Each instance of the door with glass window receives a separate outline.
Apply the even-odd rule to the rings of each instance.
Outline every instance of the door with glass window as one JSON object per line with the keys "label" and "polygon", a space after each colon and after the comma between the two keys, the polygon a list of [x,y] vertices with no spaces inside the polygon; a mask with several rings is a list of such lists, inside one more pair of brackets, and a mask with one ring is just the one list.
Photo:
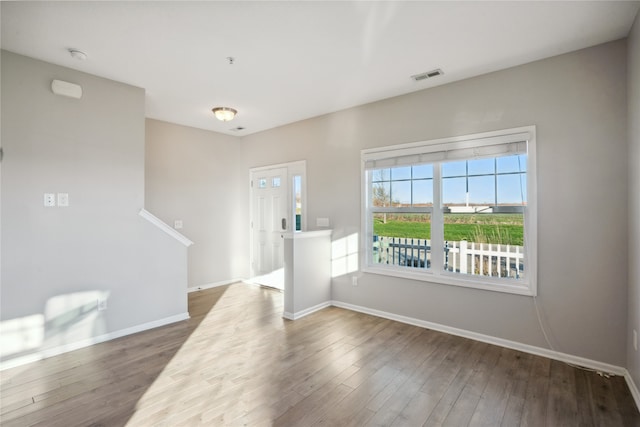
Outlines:
{"label": "door with glass window", "polygon": [[290,222],[288,204],[288,182],[287,167],[252,171],[251,176],[252,211],[251,227],[253,244],[251,265],[253,276],[259,276],[268,274],[283,268],[283,244],[282,233],[290,229]]}

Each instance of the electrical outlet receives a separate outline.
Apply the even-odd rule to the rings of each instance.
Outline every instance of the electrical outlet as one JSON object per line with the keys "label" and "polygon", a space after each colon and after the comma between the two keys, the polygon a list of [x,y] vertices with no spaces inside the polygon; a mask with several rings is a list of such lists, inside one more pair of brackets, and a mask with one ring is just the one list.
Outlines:
{"label": "electrical outlet", "polygon": [[358,286],[358,277],[356,276],[352,276],[352,286]]}
{"label": "electrical outlet", "polygon": [[174,229],[182,229],[183,227],[183,221],[181,220],[175,220],[174,223]]}
{"label": "electrical outlet", "polygon": [[107,309],[107,300],[105,299],[98,299],[97,302],[97,310],[99,311],[103,311]]}
{"label": "electrical outlet", "polygon": [[634,328],[633,333],[633,342],[634,350],[637,351],[638,351],[638,341],[637,332]]}
{"label": "electrical outlet", "polygon": [[44,193],[44,206],[47,207],[55,207],[56,205],[56,197],[54,193]]}

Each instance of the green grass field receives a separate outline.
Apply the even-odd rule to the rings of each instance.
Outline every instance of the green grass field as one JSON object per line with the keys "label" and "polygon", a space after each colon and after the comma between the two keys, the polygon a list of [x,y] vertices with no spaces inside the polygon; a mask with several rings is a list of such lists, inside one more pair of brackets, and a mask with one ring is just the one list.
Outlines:
{"label": "green grass field", "polygon": [[[496,243],[523,246],[523,222],[522,215],[512,214],[445,214],[445,240],[454,241],[466,240],[481,243]],[[393,237],[430,239],[431,227],[428,215],[409,215],[387,214],[387,222],[383,223],[383,217],[379,214],[374,219],[374,234],[382,236]]]}

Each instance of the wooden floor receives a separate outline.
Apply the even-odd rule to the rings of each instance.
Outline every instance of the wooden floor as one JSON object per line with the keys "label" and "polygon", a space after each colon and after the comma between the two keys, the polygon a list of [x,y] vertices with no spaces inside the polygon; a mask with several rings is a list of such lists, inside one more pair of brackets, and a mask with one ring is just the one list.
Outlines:
{"label": "wooden floor", "polygon": [[282,320],[282,293],[243,283],[189,294],[190,320],[86,348],[1,373],[1,426],[189,426],[193,425],[306,426],[397,426],[446,425],[455,426],[640,426],[640,416],[622,377],[605,378],[548,359],[337,308],[329,308],[295,321]]}

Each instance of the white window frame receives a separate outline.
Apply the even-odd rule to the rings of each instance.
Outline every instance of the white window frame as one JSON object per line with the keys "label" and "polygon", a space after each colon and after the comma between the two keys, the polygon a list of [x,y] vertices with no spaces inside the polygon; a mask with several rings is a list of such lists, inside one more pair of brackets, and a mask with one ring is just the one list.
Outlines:
{"label": "white window frame", "polygon": [[[537,296],[537,215],[536,162],[536,126],[526,126],[517,128],[425,141],[361,150],[361,158],[362,254],[362,271],[371,273],[443,284],[532,296]],[[524,207],[524,236],[525,268],[527,273],[524,278],[516,279],[474,275],[467,275],[446,271],[444,267],[444,217],[441,200],[442,182],[440,165],[445,162],[456,160],[472,160],[476,155],[489,156],[495,152],[496,156],[516,148],[522,150],[522,144],[526,144],[527,162],[527,203]],[[433,208],[399,208],[408,212],[418,212],[431,213],[431,269],[422,269],[373,263],[373,211],[377,212],[381,208],[370,208],[369,203],[371,189],[367,179],[367,170],[387,167],[406,166],[425,163],[432,163],[434,184],[433,193]],[[388,211],[398,212],[397,208]]]}

